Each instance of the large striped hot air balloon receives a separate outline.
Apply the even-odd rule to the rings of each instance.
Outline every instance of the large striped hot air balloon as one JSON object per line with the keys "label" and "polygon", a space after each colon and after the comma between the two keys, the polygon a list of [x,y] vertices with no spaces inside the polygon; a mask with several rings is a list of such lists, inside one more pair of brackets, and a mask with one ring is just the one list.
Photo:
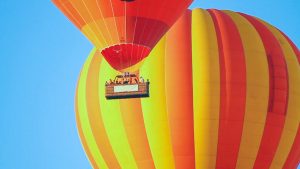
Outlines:
{"label": "large striped hot air balloon", "polygon": [[263,21],[249,15],[227,11],[194,9],[187,11],[161,40],[145,61],[139,72],[141,76],[149,77],[151,84],[150,97],[145,99],[126,99],[109,101],[105,99],[104,83],[109,78],[118,74],[95,48],[92,52],[83,67],[78,84],[76,99],[76,112],[78,128],[81,140],[89,160],[94,168],[151,169],[249,169],[295,169],[300,159],[300,130],[299,126],[300,116],[300,68],[299,64],[300,58],[299,50],[282,32]]}
{"label": "large striped hot air balloon", "polygon": [[147,57],[152,49],[166,32],[182,14],[186,8],[190,5],[193,0],[52,0],[56,5],[81,31],[100,51],[110,65],[115,69],[119,71],[134,71],[139,68],[144,58]]}

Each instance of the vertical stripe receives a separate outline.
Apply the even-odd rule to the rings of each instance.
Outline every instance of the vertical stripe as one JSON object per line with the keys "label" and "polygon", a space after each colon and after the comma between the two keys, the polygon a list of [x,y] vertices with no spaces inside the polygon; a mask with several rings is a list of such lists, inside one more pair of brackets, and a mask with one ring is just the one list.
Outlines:
{"label": "vertical stripe", "polygon": [[[108,137],[106,131],[104,127],[103,120],[100,111],[100,103],[98,95],[99,78],[100,64],[101,64],[103,60],[103,55],[102,57],[100,51],[98,51],[92,56],[92,59],[88,72],[86,84],[86,96],[87,112],[89,117],[89,121],[91,126],[91,130],[94,136],[95,140],[97,144],[97,148],[101,153],[109,168],[120,168],[119,164],[112,150],[112,148],[109,142]],[[100,86],[103,87],[104,89],[104,86]]]}
{"label": "vertical stripe", "polygon": [[[93,21],[93,17],[90,12],[86,5],[85,4],[82,0],[75,0],[71,1],[68,1],[79,15],[84,21],[85,23],[89,23]],[[95,42],[101,46],[103,46],[101,45],[107,46],[107,43],[103,36],[102,32],[98,29],[94,29],[90,28],[86,31],[88,31],[90,32],[86,34],[94,35],[88,38],[93,38]]]}
{"label": "vertical stripe", "polygon": [[[300,124],[299,122],[297,134],[290,152],[285,163],[283,167],[283,169],[297,168],[297,167],[300,163]],[[295,45],[286,35],[282,33],[282,34],[286,39],[290,45],[291,45],[293,49],[295,54],[296,54],[298,61],[298,66],[300,62],[300,52],[298,48]],[[300,113],[296,113],[298,114],[298,121],[300,121],[300,116],[299,118]],[[299,80],[297,83],[297,84],[300,84]],[[298,101],[300,100],[299,98]],[[296,85],[298,86],[300,85]],[[299,92],[298,93],[299,95]]]}
{"label": "vertical stripe", "polygon": [[137,165],[127,137],[126,132],[124,125],[120,108],[120,104],[119,100],[107,100],[105,97],[105,83],[108,79],[112,79],[119,73],[111,67],[106,61],[101,62],[101,67],[99,75],[99,91],[98,96],[100,100],[100,108],[101,108],[100,112],[102,116],[104,124],[110,143],[118,161],[122,169],[136,169]]}
{"label": "vertical stripe", "polygon": [[258,152],[264,128],[266,117],[267,115],[269,91],[269,80],[268,61],[266,57],[266,53],[261,39],[259,35],[256,31],[254,27],[244,18],[238,14],[230,11],[225,12],[232,18],[236,25],[240,33],[243,44],[245,54],[246,64],[247,89],[246,102],[246,109],[245,113],[243,131],[237,164],[236,168],[245,169],[252,169]]}
{"label": "vertical stripe", "polygon": [[193,97],[194,121],[195,152],[196,168],[199,169],[214,169],[216,165],[217,147],[218,137],[220,101],[220,69],[218,45],[217,38],[213,21],[211,17],[207,11],[202,9],[196,9],[192,11],[192,53]]}
{"label": "vertical stripe", "polygon": [[[80,7],[87,9],[88,13],[92,20],[91,22],[87,22],[87,23],[91,28],[92,29],[98,31],[103,38],[103,39],[107,44],[111,44],[114,42],[110,33],[109,30],[106,25],[105,21],[103,17],[101,9],[100,9],[98,4],[99,4],[96,0],[92,1],[82,0],[82,4],[84,4]],[[97,21],[99,22],[100,20],[100,24],[97,23]]]}
{"label": "vertical stripe", "polygon": [[144,64],[140,71],[140,75],[146,79],[150,79],[150,97],[142,99],[142,107],[147,135],[151,151],[155,166],[158,169],[174,169],[175,167],[174,160],[171,143],[170,134],[170,130],[168,122],[168,119],[165,96],[165,79],[164,70],[165,60],[164,56],[165,46],[165,38],[163,38],[154,49]]}
{"label": "vertical stripe", "polygon": [[[83,147],[87,157],[90,162],[90,163],[94,169],[98,169],[96,162],[92,156],[91,151],[90,152],[88,145],[87,147],[87,142],[85,138],[82,130],[82,126],[80,122],[79,116],[78,105],[78,83],[77,86],[75,97],[75,111],[76,121],[79,137],[80,137],[81,143]],[[81,79],[77,80],[80,81],[80,80]]]}
{"label": "vertical stripe", "polygon": [[283,169],[291,169],[295,168],[296,169],[300,163],[300,125],[299,123],[297,134],[290,152],[289,153],[288,157],[283,167]]}
{"label": "vertical stripe", "polygon": [[294,52],[295,53],[298,60],[298,65],[300,62],[300,52],[298,48],[296,46],[290,39],[290,38],[285,35],[285,34],[281,32],[282,34],[286,39],[292,48],[293,48]]}
{"label": "vertical stripe", "polygon": [[221,89],[220,111],[218,147],[217,154],[216,168],[235,168],[238,156],[241,139],[243,128],[244,117],[246,98],[246,69],[244,52],[241,39],[238,31],[234,23],[231,18],[221,11],[213,10],[209,10],[210,13],[214,21],[218,38],[220,55]]}
{"label": "vertical stripe", "polygon": [[[80,124],[79,113],[77,109],[76,111],[76,120],[78,132],[81,142],[88,159],[89,159],[90,163],[94,169],[99,169],[99,168],[96,163],[95,159],[93,157],[89,148],[87,144],[87,142],[83,134],[82,127],[81,122]],[[78,107],[77,99],[77,95],[76,98],[76,107]]]}
{"label": "vertical stripe", "polygon": [[88,69],[92,60],[93,56],[96,51],[95,48],[91,53],[83,67],[78,85],[78,96],[77,94],[78,102],[78,113],[79,111],[78,118],[80,123],[82,127],[83,135],[84,138],[86,138],[87,147],[91,152],[92,157],[95,161],[98,168],[108,168],[102,156],[97,147],[97,144],[94,138],[89,121],[88,117],[86,101],[86,83],[88,71]]}
{"label": "vertical stripe", "polygon": [[95,34],[90,27],[83,27],[81,30],[82,33],[90,40],[93,45],[99,49],[102,49],[106,47],[105,44],[104,44],[98,40],[98,37],[97,39]]}
{"label": "vertical stripe", "polygon": [[176,169],[195,169],[194,147],[193,104],[192,70],[191,35],[191,11],[188,9],[169,31],[167,35],[166,45],[165,68],[165,76],[166,100],[171,136],[172,145]]}
{"label": "vertical stripe", "polygon": [[125,128],[128,140],[137,164],[138,168],[145,169],[154,169],[154,163],[152,158],[150,149],[146,133],[144,122],[142,109],[141,104],[141,99],[123,99],[121,100],[120,101],[120,107]]}
{"label": "vertical stripe", "polygon": [[277,169],[282,168],[293,145],[293,141],[295,140],[299,124],[300,118],[300,112],[299,108],[300,100],[300,69],[299,65],[295,51],[283,34],[275,28],[266,23],[263,22],[266,27],[271,31],[276,38],[280,45],[284,54],[286,62],[288,72],[289,94],[288,104],[286,116],[286,121],[283,129],[281,138],[275,155],[272,164],[270,168],[273,169]]}
{"label": "vertical stripe", "polygon": [[260,22],[252,17],[242,14],[246,19],[248,19],[255,28],[260,35],[263,41],[267,55],[269,63],[270,81],[270,86],[269,105],[266,123],[258,155],[256,159],[254,167],[255,169],[268,168],[270,167],[280,140],[283,128],[285,122],[285,118],[288,99],[288,80],[286,64],[284,59],[284,55],[279,43],[272,33]]}

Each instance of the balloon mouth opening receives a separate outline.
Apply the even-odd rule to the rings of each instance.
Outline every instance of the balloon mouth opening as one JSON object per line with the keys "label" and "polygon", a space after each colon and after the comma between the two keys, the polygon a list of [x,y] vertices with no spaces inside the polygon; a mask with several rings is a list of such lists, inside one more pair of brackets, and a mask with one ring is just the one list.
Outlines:
{"label": "balloon mouth opening", "polygon": [[125,44],[119,44],[112,46],[109,47],[102,50],[101,53],[109,64],[116,70],[122,72],[127,71],[131,72],[133,71],[129,69],[134,66],[135,70],[139,69],[137,68],[140,62],[150,54],[151,50],[151,48],[146,46],[135,44],[127,44],[123,43]]}

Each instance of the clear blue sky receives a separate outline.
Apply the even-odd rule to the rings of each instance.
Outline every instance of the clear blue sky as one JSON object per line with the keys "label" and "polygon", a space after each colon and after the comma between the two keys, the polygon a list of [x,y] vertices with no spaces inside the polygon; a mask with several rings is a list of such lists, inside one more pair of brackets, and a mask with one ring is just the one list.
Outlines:
{"label": "clear blue sky", "polygon": [[[77,133],[74,111],[74,94],[78,75],[86,57],[92,48],[90,43],[54,6],[50,1],[40,0],[0,0],[0,19],[1,23],[0,32],[0,55],[1,59],[0,66],[0,102],[1,106],[0,131],[0,169],[87,169],[91,168],[82,148]],[[300,0],[196,0],[192,7],[227,9],[243,12],[262,18],[284,31],[299,47],[300,41],[299,31],[300,27]]]}

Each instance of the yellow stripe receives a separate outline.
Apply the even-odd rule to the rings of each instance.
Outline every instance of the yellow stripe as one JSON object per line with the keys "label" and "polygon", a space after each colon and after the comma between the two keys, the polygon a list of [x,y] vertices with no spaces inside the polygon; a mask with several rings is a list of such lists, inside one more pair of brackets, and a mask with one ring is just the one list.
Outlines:
{"label": "yellow stripe", "polygon": [[[105,40],[100,29],[91,29],[91,27],[86,27],[88,28],[83,27],[81,31],[86,35],[89,40],[98,48],[102,47],[103,46],[107,46],[107,45],[106,38]],[[91,14],[84,1],[78,0],[71,0],[73,1],[69,1],[80,16],[84,21],[86,23],[89,21],[94,21],[93,17]]]}
{"label": "yellow stripe", "polygon": [[[80,139],[82,145],[90,163],[94,169],[98,169],[98,167],[95,160],[92,156],[91,151],[90,151],[88,146],[87,145],[85,137],[84,137],[80,121],[79,122],[78,110],[76,110],[76,120],[78,131],[78,132]],[[77,106],[78,104],[76,103],[76,107],[79,107]],[[77,98],[76,99],[77,101]]]}
{"label": "yellow stripe", "polygon": [[[93,30],[97,30],[98,28],[103,32],[104,40],[105,38],[108,42],[108,44],[106,45],[119,44],[120,42],[117,30],[117,28],[115,25],[115,18],[111,17],[107,18],[103,18],[103,16],[102,16],[101,17],[101,19],[93,21],[93,22],[88,23],[82,27],[82,30],[87,30],[85,29]],[[93,39],[96,37],[90,37],[89,38]],[[99,11],[101,15],[103,14],[101,12],[103,11]]]}
{"label": "yellow stripe", "polygon": [[119,73],[112,68],[107,62],[103,60],[100,70],[99,77],[100,75],[99,82],[99,96],[101,112],[103,118],[103,122],[111,145],[114,152],[119,162],[122,169],[136,169],[137,167],[134,157],[129,144],[124,125],[120,108],[120,104],[119,100],[106,100],[105,95],[105,82],[110,79],[113,79]]}
{"label": "yellow stripe", "polygon": [[246,62],[247,75],[247,87],[246,106],[243,129],[242,137],[237,164],[237,168],[248,169],[252,169],[254,165],[261,141],[265,125],[266,118],[268,109],[269,91],[269,77],[268,62],[264,46],[259,34],[253,26],[245,18],[238,14],[230,11],[223,11],[226,13],[232,18],[236,25],[239,31],[243,44]]}
{"label": "yellow stripe", "polygon": [[87,60],[82,69],[78,85],[78,106],[79,118],[82,128],[83,134],[86,139],[87,144],[92,155],[94,160],[95,160],[98,167],[99,168],[108,168],[104,160],[97,147],[97,145],[90,126],[88,116],[86,104],[86,83],[88,71],[89,66],[94,55],[96,51],[95,49],[94,49],[89,56]]}
{"label": "yellow stripe", "polygon": [[[77,85],[75,96],[75,111],[76,121],[78,132],[78,134],[80,138],[81,143],[83,147],[87,157],[90,163],[93,167],[93,168],[98,169],[98,167],[95,160],[94,159],[89,148],[87,144],[86,138],[85,138],[82,130],[82,126],[79,118],[78,103],[78,84]],[[79,83],[80,79],[78,79],[78,83]]]}
{"label": "yellow stripe", "polygon": [[171,169],[175,168],[170,136],[170,130],[168,124],[168,117],[166,108],[165,91],[164,63],[165,43],[165,36],[153,50],[145,62],[140,71],[140,75],[146,79],[150,79],[150,97],[142,99],[142,108],[143,112],[146,131],[151,151],[155,166],[158,169]]}
{"label": "yellow stripe", "polygon": [[300,121],[300,112],[299,108],[300,102],[300,67],[296,56],[292,48],[286,39],[277,29],[270,25],[264,22],[264,23],[268,28],[275,36],[280,43],[282,49],[284,53],[287,65],[288,70],[289,88],[289,92],[288,105],[286,119],[285,124],[279,145],[272,163],[270,169],[282,169],[290,151],[297,133],[298,126]]}
{"label": "yellow stripe", "polygon": [[90,27],[86,26],[84,26],[81,30],[81,31],[92,43],[93,44],[99,49],[102,49],[106,47],[106,46],[105,43],[104,45],[102,41],[98,39],[95,33]]}
{"label": "yellow stripe", "polygon": [[[73,1],[69,1],[84,21],[87,24],[93,22],[95,22],[95,19],[93,15],[88,7],[89,6],[85,1],[79,0],[71,0]],[[102,43],[106,46],[108,46],[108,44],[102,32],[104,30],[102,30],[97,26],[99,25],[92,26],[94,27],[89,26],[89,30],[91,31],[94,36],[89,37],[91,38],[95,38],[98,42],[98,43]],[[96,2],[95,3],[94,1],[94,6],[96,6]],[[93,4],[89,4],[92,5],[93,5]]]}
{"label": "yellow stripe", "polygon": [[196,169],[211,169],[216,167],[216,161],[218,138],[219,117],[220,97],[220,75],[219,52],[216,33],[215,32],[214,24],[211,17],[207,11],[200,9],[196,9],[192,11],[192,49],[193,71],[193,88],[194,110],[194,125],[195,151]]}

